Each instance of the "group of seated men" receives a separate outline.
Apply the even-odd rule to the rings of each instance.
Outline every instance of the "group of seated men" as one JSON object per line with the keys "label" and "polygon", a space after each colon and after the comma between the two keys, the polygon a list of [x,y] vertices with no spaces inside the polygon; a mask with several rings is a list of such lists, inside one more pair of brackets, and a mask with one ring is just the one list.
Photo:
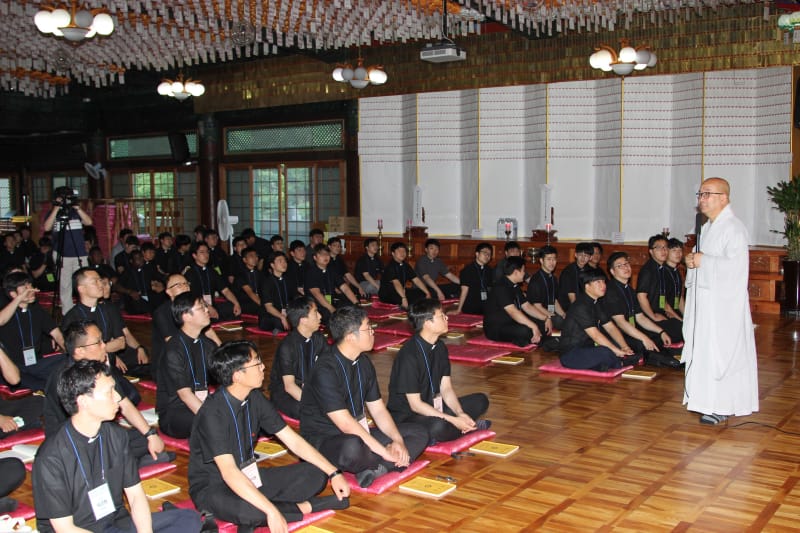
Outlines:
{"label": "group of seated men", "polygon": [[[574,262],[555,279],[556,250],[548,246],[538,250],[539,269],[529,276],[518,246],[508,243],[498,276],[489,267],[492,246],[483,242],[476,247],[474,260],[456,277],[438,265],[438,241],[426,242],[426,256],[416,261],[437,270],[420,275],[406,263],[407,250],[402,243],[392,244],[390,265],[382,267],[375,240],[368,239],[354,277],[337,285],[304,284],[299,296],[287,292],[277,320],[290,334],[279,344],[270,373],[270,404],[260,392],[265,370],[254,344],[244,341],[223,344],[210,327],[213,306],[205,295],[192,293],[187,274],[173,273],[164,278],[165,302],[155,311],[152,372],[158,384],[156,407],[162,432],[174,438],[190,438],[189,487],[196,507],[247,528],[267,524],[275,530],[313,510],[346,507],[349,489],[339,474],[352,471],[360,485],[369,486],[381,475],[410,465],[430,443],[448,441],[490,424],[480,418],[488,408],[488,398],[481,393],[458,397],[451,382],[447,346],[439,339],[447,330],[447,317],[439,300],[458,295],[458,311],[483,313],[486,336],[523,345],[554,340],[564,366],[602,370],[632,363],[643,354],[654,357],[679,337],[683,301],[678,264],[683,250],[680,242],[656,235],[649,241],[650,261],[641,269],[636,292],[629,285],[631,270],[627,255],[616,251],[606,262],[611,280],[597,267],[603,254],[594,243],[578,243]],[[0,370],[5,383],[46,389],[46,399],[31,397],[0,403],[0,436],[40,424],[42,411],[49,441],[63,444],[42,446],[34,474],[34,499],[49,501],[36,509],[45,531],[81,521],[88,527],[113,523],[122,532],[146,522],[138,498],[138,478],[129,467],[170,459],[160,438],[135,408],[140,396],[119,371],[118,354],[128,348],[139,348],[110,299],[110,280],[90,266],[72,276],[78,299],[59,329],[36,302],[36,292],[25,272],[13,271],[2,279],[7,301],[0,314],[4,351],[0,352]],[[337,287],[344,296],[377,293],[385,300],[407,308],[415,331],[395,359],[390,378],[388,403],[381,399],[374,367],[363,353],[373,348],[373,332],[364,309],[353,305],[332,305]],[[254,443],[261,433],[276,436],[306,462],[301,472],[254,466]],[[313,247],[314,266],[305,265],[304,281],[315,268],[325,273],[342,245],[336,241]],[[94,404],[112,399],[132,429],[104,431],[118,412]],[[49,502],[50,493],[61,482],[65,493],[76,493],[69,517],[62,515],[68,502]],[[270,275],[280,280],[287,271],[279,249],[268,256]],[[127,442],[125,451],[103,460],[102,437],[110,443]],[[94,477],[108,467],[109,480],[76,476],[75,463]],[[300,435],[284,424],[278,412],[300,420]],[[319,332],[326,310],[333,346]],[[111,489],[112,462],[118,467],[110,503],[103,492]],[[335,495],[319,497],[328,476]],[[247,272],[262,272],[257,252]],[[437,285],[438,276],[446,276],[455,286]],[[124,490],[131,509],[130,517],[121,502]],[[291,261],[308,253],[297,247]],[[173,519],[159,518],[168,532]],[[249,247],[244,246],[242,259],[246,267]],[[672,366],[674,358],[653,359]]]}

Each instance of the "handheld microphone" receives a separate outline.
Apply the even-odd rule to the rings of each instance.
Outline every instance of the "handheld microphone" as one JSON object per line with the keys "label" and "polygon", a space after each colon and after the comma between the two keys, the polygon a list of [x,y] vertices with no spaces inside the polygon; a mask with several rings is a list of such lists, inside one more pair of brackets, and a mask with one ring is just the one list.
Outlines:
{"label": "handheld microphone", "polygon": [[700,252],[700,238],[702,223],[703,215],[699,211],[696,213],[695,226],[695,233],[696,241],[695,252]]}

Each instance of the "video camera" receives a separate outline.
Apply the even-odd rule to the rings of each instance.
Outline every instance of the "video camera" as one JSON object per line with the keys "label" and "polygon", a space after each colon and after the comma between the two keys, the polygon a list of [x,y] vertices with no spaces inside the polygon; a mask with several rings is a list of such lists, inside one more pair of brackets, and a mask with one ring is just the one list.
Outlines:
{"label": "video camera", "polygon": [[53,206],[65,208],[76,206],[79,204],[78,192],[66,186],[63,186],[56,189],[54,192]]}

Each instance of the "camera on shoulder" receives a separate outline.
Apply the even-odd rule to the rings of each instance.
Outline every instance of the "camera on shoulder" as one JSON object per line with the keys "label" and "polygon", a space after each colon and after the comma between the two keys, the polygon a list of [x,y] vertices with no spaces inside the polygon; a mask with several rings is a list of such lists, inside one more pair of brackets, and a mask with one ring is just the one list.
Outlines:
{"label": "camera on shoulder", "polygon": [[59,207],[72,207],[79,204],[79,200],[77,191],[66,186],[62,186],[57,188],[54,192],[53,205]]}

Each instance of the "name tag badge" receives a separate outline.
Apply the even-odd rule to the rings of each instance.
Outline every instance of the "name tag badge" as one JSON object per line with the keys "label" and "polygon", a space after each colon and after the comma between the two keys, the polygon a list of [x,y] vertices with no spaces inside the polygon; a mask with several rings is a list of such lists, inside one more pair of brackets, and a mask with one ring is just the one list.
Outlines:
{"label": "name tag badge", "polygon": [[71,219],[69,222],[69,229],[72,230],[82,230],[82,223],[80,219]]}
{"label": "name tag badge", "polygon": [[433,401],[433,405],[436,410],[440,412],[443,412],[443,399],[441,394],[438,394],[434,396]]}
{"label": "name tag badge", "polygon": [[665,307],[666,301],[665,295],[660,295],[659,298],[659,306],[662,310]]}
{"label": "name tag badge", "polygon": [[31,366],[37,363],[36,353],[35,348],[31,347],[23,348],[23,353],[25,366]]}
{"label": "name tag badge", "polygon": [[202,402],[204,402],[208,396],[208,391],[207,389],[203,389],[201,390],[196,390],[195,393],[196,397]]}
{"label": "name tag badge", "polygon": [[486,301],[488,298],[488,293],[486,290],[482,290],[480,294],[481,300],[482,301]]}
{"label": "name tag badge", "polygon": [[88,495],[93,512],[96,520],[100,520],[106,516],[114,512],[116,509],[107,483],[103,483],[103,484],[89,491]]}
{"label": "name tag badge", "polygon": [[286,308],[282,308],[281,311],[281,313],[284,317],[287,316],[287,310]]}
{"label": "name tag badge", "polygon": [[547,310],[551,315],[555,313],[555,306],[554,304],[550,304],[547,306]]}
{"label": "name tag badge", "polygon": [[46,280],[50,283],[54,283],[55,281],[55,277],[53,273],[48,273],[50,272],[46,273]]}
{"label": "name tag badge", "polygon": [[676,296],[677,297],[674,297],[673,309],[679,309],[680,303],[680,298]]}
{"label": "name tag badge", "polygon": [[635,316],[630,316],[628,319],[628,320],[630,324],[635,326],[636,325],[635,320]]}
{"label": "name tag badge", "polygon": [[326,300],[328,304],[332,304],[332,295],[330,294],[325,294],[325,300]]}
{"label": "name tag badge", "polygon": [[221,275],[221,268],[218,266],[214,266],[213,269],[218,275]]}
{"label": "name tag badge", "polygon": [[250,461],[250,462],[241,468],[242,473],[249,479],[256,488],[260,488],[262,486],[262,482],[258,468],[257,464],[254,459]]}
{"label": "name tag badge", "polygon": [[363,416],[358,419],[358,423],[365,429],[365,431],[369,432],[369,426],[366,415],[361,415]]}
{"label": "name tag badge", "polygon": [[213,302],[212,300],[212,296],[209,294],[204,294],[203,297],[204,302],[209,306],[212,306]]}

